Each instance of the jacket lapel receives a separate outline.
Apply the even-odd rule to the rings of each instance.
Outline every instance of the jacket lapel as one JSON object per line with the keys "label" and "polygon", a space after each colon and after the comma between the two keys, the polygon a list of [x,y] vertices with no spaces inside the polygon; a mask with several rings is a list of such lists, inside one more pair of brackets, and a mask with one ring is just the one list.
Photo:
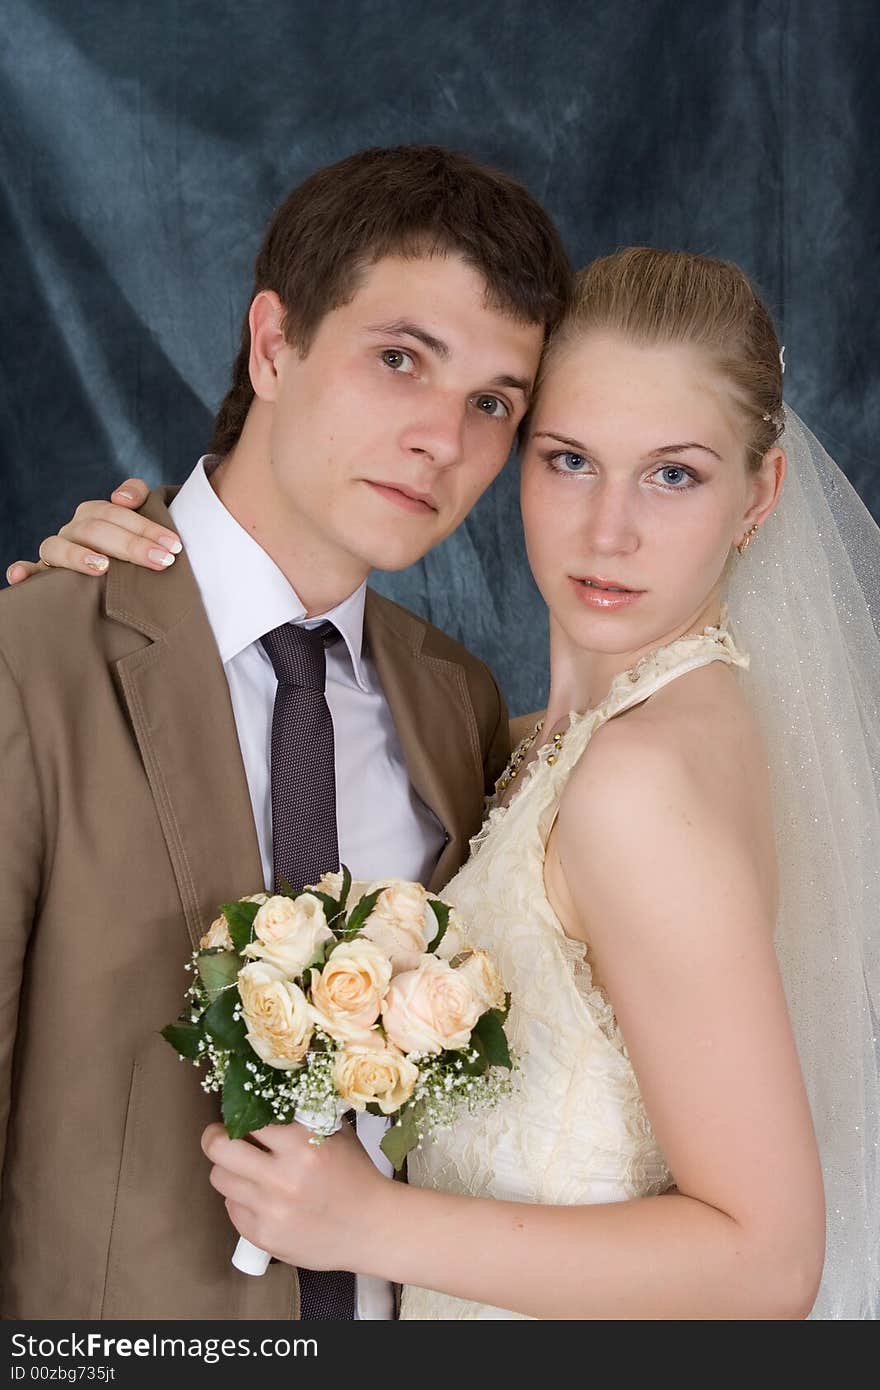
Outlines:
{"label": "jacket lapel", "polygon": [[442,824],[448,837],[429,886],[433,889],[443,885],[464,861],[469,838],[479,827],[483,809],[484,775],[478,728],[463,666],[423,652],[426,625],[416,617],[368,590],[365,611],[365,635],[400,739],[411,783],[417,793]]}
{"label": "jacket lapel", "polygon": [[[190,939],[195,946],[222,902],[262,889],[263,873],[251,804],[226,677],[185,553],[168,572],[160,576],[131,565],[111,565],[106,584],[106,616],[140,632],[151,641],[117,662],[117,673],[152,792],[180,895]],[[170,494],[163,490],[153,493],[142,511],[152,519],[174,528],[165,503]]]}

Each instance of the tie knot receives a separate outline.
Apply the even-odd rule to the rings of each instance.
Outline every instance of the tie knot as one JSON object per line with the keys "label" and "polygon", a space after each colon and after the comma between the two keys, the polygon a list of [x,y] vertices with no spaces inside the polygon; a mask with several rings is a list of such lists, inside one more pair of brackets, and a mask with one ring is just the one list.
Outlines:
{"label": "tie knot", "polygon": [[325,659],[325,648],[337,638],[338,634],[332,623],[326,622],[312,629],[290,623],[282,625],[262,636],[261,642],[271,661],[279,684],[285,684],[323,692],[325,687],[326,664]]}

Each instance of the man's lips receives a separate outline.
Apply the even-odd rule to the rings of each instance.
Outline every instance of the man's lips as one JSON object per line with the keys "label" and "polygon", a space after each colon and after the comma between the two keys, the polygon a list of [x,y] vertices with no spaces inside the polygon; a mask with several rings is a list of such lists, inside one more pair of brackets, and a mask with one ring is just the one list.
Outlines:
{"label": "man's lips", "polygon": [[436,500],[432,494],[419,491],[408,486],[397,483],[382,482],[373,480],[366,480],[372,488],[389,501],[410,512],[435,512],[439,509]]}

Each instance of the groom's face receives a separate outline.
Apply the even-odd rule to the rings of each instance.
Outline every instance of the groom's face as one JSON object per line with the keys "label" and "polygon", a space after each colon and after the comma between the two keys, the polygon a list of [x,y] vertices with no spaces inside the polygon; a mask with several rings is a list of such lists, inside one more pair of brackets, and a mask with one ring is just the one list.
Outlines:
{"label": "groom's face", "polygon": [[347,571],[402,568],[417,560],[455,528],[503,466],[527,406],[543,340],[543,325],[520,322],[487,305],[483,278],[456,256],[406,258],[393,256],[369,266],[353,299],[325,316],[304,359],[286,341],[275,356],[270,449],[275,491],[291,523],[306,527],[326,563],[343,565]]}

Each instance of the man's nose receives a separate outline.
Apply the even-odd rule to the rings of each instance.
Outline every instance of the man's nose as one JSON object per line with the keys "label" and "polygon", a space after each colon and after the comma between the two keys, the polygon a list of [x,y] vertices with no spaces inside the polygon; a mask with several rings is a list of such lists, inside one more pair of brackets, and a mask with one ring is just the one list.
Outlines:
{"label": "man's nose", "polygon": [[416,418],[405,428],[401,442],[406,450],[421,455],[438,467],[448,467],[459,461],[463,455],[466,405],[447,395],[438,393],[429,400],[424,400]]}

